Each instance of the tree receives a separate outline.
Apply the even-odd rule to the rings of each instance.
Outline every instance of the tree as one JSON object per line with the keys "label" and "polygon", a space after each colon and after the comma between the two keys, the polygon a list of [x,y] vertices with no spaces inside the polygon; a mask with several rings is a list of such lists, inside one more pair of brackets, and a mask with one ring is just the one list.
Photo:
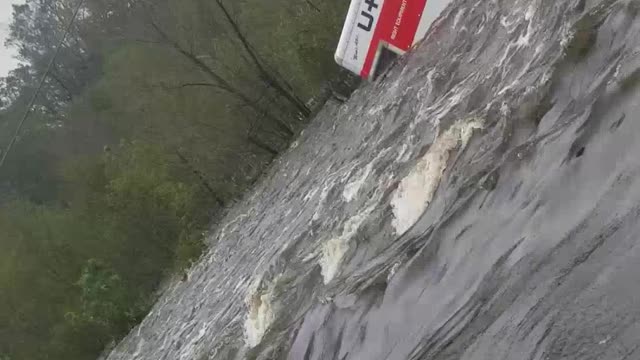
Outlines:
{"label": "tree", "polygon": [[[14,359],[94,359],[103,348],[126,334],[147,312],[162,280],[191,265],[205,249],[203,234],[214,216],[251,186],[269,164],[305,124],[308,101],[338,74],[331,55],[339,31],[342,2],[332,0],[322,3],[305,0],[261,2],[256,0],[225,1],[185,0],[84,0],[32,110],[4,166],[0,170],[0,305],[0,355]],[[30,0],[15,8],[8,44],[17,48],[23,64],[0,81],[0,145],[6,146],[38,85],[75,10],[78,0]]]}
{"label": "tree", "polygon": [[[7,45],[17,47],[20,59],[29,64],[31,76],[23,81],[33,86],[33,79],[40,79],[46,70],[50,59],[56,51],[58,42],[63,37],[68,25],[71,21],[76,5],[68,0],[61,1],[47,0],[28,0],[24,5],[14,5],[14,20],[11,25]],[[61,108],[83,92],[86,87],[98,77],[101,58],[99,50],[90,46],[93,42],[83,38],[83,29],[86,25],[86,9],[82,9],[82,15],[75,20],[66,39],[48,76],[40,100],[45,107],[52,111],[59,112]],[[14,75],[25,74],[24,71]]]}

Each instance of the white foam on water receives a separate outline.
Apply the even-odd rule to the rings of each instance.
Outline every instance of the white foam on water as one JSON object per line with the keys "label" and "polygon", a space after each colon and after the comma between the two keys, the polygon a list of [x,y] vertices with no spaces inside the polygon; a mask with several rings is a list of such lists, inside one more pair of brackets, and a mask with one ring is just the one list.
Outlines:
{"label": "white foam on water", "polygon": [[318,191],[318,188],[313,188],[303,197],[304,202],[308,202],[310,200],[315,196]]}
{"label": "white foam on water", "polygon": [[409,160],[410,155],[407,151],[409,147],[407,143],[404,143],[400,149],[398,150],[397,159],[398,162],[405,162]]}
{"label": "white foam on water", "polygon": [[350,246],[350,240],[357,232],[361,226],[375,208],[375,203],[365,208],[363,211],[357,214],[345,222],[341,235],[331,239],[324,243],[321,250],[321,255],[319,262],[324,283],[327,284],[332,281],[338,272],[346,254]]}
{"label": "white foam on water", "polygon": [[312,217],[314,221],[319,219],[321,215],[321,211],[323,210],[325,202],[331,188],[330,184],[325,184],[323,187],[322,192],[321,190],[320,198],[316,206],[315,211]]}
{"label": "white foam on water", "polygon": [[244,278],[246,279],[241,279],[236,285],[233,291],[235,292],[239,290],[241,287],[245,285],[248,280],[248,279]]}
{"label": "white foam on water", "polygon": [[267,292],[263,294],[255,294],[252,298],[247,318],[245,322],[246,342],[249,347],[254,347],[259,344],[266,331],[273,321],[274,319],[274,315],[272,309],[272,302],[271,294]]}
{"label": "white foam on water", "polygon": [[460,21],[465,14],[467,9],[461,9],[463,10],[458,10],[456,13],[452,27],[454,29],[456,29],[457,28]]}
{"label": "white foam on water", "polygon": [[535,32],[534,23],[532,20],[535,15],[537,11],[537,7],[533,2],[527,9],[526,14],[525,12],[524,18],[528,23],[526,32],[520,36],[516,43],[519,46],[529,46],[532,36]]}
{"label": "white foam on water", "polygon": [[344,256],[349,248],[348,240],[341,237],[337,237],[329,240],[322,246],[322,255],[319,262],[321,267],[321,271],[324,283],[327,284],[333,279],[338,272]]}
{"label": "white foam on water", "polygon": [[318,256],[318,251],[316,250],[306,255],[302,260],[303,263],[306,263],[314,259]]}
{"label": "white foam on water", "polygon": [[260,277],[250,288],[248,295],[245,300],[248,308],[247,317],[245,321],[245,342],[248,347],[252,348],[258,345],[261,341],[264,335],[275,319],[274,305],[274,289],[277,278],[265,288],[261,287],[262,280]]}
{"label": "white foam on water", "polygon": [[389,282],[393,277],[402,264],[400,261],[394,263],[394,264],[387,275],[387,282]]}
{"label": "white foam on water", "polygon": [[571,27],[569,23],[565,23],[562,27],[561,31],[560,40],[560,44],[562,48],[566,50],[569,44],[573,39],[575,35],[575,33]]}
{"label": "white foam on water", "polygon": [[384,110],[385,106],[386,105],[377,105],[379,106],[375,106],[369,109],[368,114],[369,115],[374,116],[378,114]]}
{"label": "white foam on water", "polygon": [[411,172],[402,180],[392,196],[391,202],[393,213],[392,225],[398,235],[402,234],[415,224],[431,202],[448,162],[450,152],[458,147],[464,148],[473,134],[473,129],[481,129],[483,125],[481,120],[475,119],[467,121],[458,121],[437,137],[426,154],[421,158]]}
{"label": "white foam on water", "polygon": [[[137,343],[135,352],[134,353],[132,356],[134,358],[138,357],[142,351],[146,342],[144,338],[140,338],[140,341]],[[139,334],[138,335],[139,337]]]}
{"label": "white foam on water", "polygon": [[343,190],[343,197],[347,202],[351,202],[357,195],[369,176],[373,168],[373,162],[368,164],[365,168],[359,171],[356,179],[346,185]]}
{"label": "white foam on water", "polygon": [[[195,355],[199,347],[198,345],[207,332],[209,328],[210,324],[203,324],[198,332],[198,334],[190,340],[188,344],[184,345],[180,352],[179,360],[188,359],[193,359],[197,357]],[[195,322],[190,322],[188,327],[195,326]]]}

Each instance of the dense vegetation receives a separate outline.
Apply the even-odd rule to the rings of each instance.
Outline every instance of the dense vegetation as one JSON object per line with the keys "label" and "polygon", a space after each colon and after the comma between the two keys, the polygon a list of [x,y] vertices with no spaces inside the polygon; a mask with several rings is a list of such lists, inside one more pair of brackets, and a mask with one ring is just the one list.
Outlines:
{"label": "dense vegetation", "polygon": [[308,101],[341,76],[331,57],[348,2],[341,0],[85,0],[74,18],[79,0],[27,0],[25,5],[15,6],[8,44],[17,48],[23,64],[0,81],[0,147],[5,148],[57,49],[68,24],[72,24],[29,117],[0,172],[0,360],[35,359],[95,359],[104,348],[120,338],[145,315],[164,279],[189,265],[203,251],[202,237],[211,220],[252,184],[309,119]]}

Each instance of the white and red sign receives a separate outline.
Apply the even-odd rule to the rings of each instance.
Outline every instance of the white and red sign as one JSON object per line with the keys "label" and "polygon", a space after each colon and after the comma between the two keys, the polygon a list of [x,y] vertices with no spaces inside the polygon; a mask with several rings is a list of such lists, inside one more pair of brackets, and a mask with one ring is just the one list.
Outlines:
{"label": "white and red sign", "polygon": [[[424,16],[428,0],[352,0],[335,57],[338,64],[365,78],[370,78],[375,71],[374,67],[383,46],[398,54],[402,54],[408,50],[424,36],[434,16]],[[438,3],[443,1],[433,0]]]}

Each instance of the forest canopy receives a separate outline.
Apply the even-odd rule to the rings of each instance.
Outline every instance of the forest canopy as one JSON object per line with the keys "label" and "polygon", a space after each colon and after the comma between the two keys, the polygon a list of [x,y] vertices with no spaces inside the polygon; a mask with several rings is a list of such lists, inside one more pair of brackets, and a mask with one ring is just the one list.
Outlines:
{"label": "forest canopy", "polygon": [[308,122],[312,111],[309,99],[325,96],[330,85],[346,78],[333,61],[333,54],[348,2],[304,0],[27,0],[25,4],[15,6],[7,45],[17,49],[21,65],[0,80],[0,149],[8,145],[43,77],[44,81],[28,118],[0,171],[0,359],[94,359],[138,323],[146,314],[165,281],[189,266],[204,251],[203,237],[212,220],[244,192]]}

